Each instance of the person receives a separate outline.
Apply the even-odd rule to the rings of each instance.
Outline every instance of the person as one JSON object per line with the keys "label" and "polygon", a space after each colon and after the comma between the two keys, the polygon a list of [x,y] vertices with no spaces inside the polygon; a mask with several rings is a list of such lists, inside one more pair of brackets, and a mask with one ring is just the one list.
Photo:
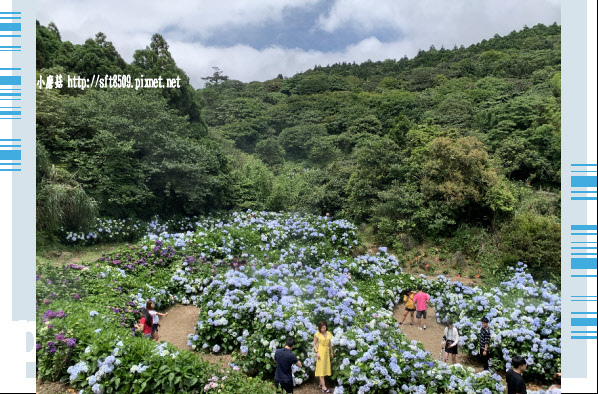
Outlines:
{"label": "person", "polygon": [[155,309],[155,304],[152,300],[148,300],[146,304],[146,308],[151,316],[152,318],[152,329],[151,333],[152,335],[152,339],[157,342],[159,339],[158,331],[159,323],[159,316],[166,316],[169,314],[167,313],[158,313]]}
{"label": "person", "polygon": [[407,289],[403,297],[403,300],[405,304],[405,310],[402,321],[398,324],[403,325],[404,322],[408,314],[410,313],[411,317],[411,325],[413,325],[414,321],[414,313],[416,309],[415,308],[414,298],[413,298],[415,294],[411,289]]}
{"label": "person", "polygon": [[482,326],[480,330],[479,339],[479,352],[483,367],[484,370],[489,370],[489,365],[490,351],[489,347],[490,343],[490,331],[488,327],[489,319],[485,317],[481,319],[481,324]]}
{"label": "person", "polygon": [[332,391],[325,386],[325,376],[331,376],[331,360],[333,357],[332,340],[332,336],[328,331],[327,323],[322,321],[318,325],[318,332],[315,334],[313,344],[316,354],[317,359],[316,364],[315,376],[319,377],[320,383],[320,387],[324,393],[331,393]]}
{"label": "person", "polygon": [[446,324],[447,325],[444,330],[443,342],[445,342],[445,357],[444,362],[446,363],[448,360],[448,355],[451,354],[451,359],[453,364],[456,364],[456,356],[458,352],[458,348],[459,336],[457,328],[453,324],[451,320],[449,319]]}
{"label": "person", "polygon": [[427,303],[430,299],[429,295],[422,291],[422,286],[420,285],[417,289],[418,291],[413,298],[416,306],[416,312],[417,310],[416,316],[418,320],[418,329],[422,331],[421,323],[421,319],[423,316],[423,328],[425,331],[426,327],[427,307]]}
{"label": "person", "polygon": [[292,372],[292,365],[296,365],[300,369],[302,365],[295,355],[292,351],[295,345],[295,339],[293,336],[289,336],[286,340],[286,344],[284,348],[278,349],[276,350],[274,359],[276,364],[275,377],[275,384],[277,388],[280,387],[288,393],[293,393],[294,380]]}
{"label": "person", "polygon": [[507,371],[506,378],[506,394],[527,394],[526,387],[522,374],[525,372],[527,365],[526,360],[520,356],[513,357],[511,362],[512,368]]}
{"label": "person", "polygon": [[553,377],[553,384],[546,392],[546,394],[561,394],[561,373],[555,373]]}
{"label": "person", "polygon": [[237,271],[239,266],[239,257],[235,255],[231,261],[229,261],[229,268],[233,270]]}
{"label": "person", "polygon": [[136,325],[136,329],[142,332],[145,338],[151,338],[152,334],[152,318],[147,309],[145,308],[141,308],[140,312],[142,316],[139,323]]}

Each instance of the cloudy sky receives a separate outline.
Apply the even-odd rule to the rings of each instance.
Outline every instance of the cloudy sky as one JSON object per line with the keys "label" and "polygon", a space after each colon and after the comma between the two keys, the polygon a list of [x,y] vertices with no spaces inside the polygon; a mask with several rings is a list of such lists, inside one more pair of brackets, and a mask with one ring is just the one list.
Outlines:
{"label": "cloudy sky", "polygon": [[492,37],[496,34],[505,35],[526,25],[560,23],[560,0],[374,0],[173,0],[167,1],[143,0],[105,0],[96,2],[75,0],[37,0],[37,18],[44,26],[53,21],[60,30],[62,39],[80,44],[100,31],[106,34],[127,62],[131,62],[134,51],[148,45],[152,35],[157,32],[166,38],[175,61],[190,76],[192,85],[197,88],[203,86],[201,78],[213,74],[212,67],[218,67],[231,78],[246,82],[268,80],[280,74],[291,76],[314,66],[346,61],[359,63],[368,60],[399,59],[405,55],[412,57],[421,49],[469,45]]}

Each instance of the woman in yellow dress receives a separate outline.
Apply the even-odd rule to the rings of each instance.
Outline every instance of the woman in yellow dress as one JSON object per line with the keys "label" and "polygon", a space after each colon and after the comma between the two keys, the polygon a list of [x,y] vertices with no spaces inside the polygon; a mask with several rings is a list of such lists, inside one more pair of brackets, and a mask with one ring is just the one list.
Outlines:
{"label": "woman in yellow dress", "polygon": [[318,332],[315,334],[313,344],[316,354],[317,359],[316,364],[315,376],[320,378],[320,386],[323,392],[328,393],[332,393],[332,391],[325,386],[325,376],[331,376],[331,364],[330,362],[333,357],[332,340],[332,336],[328,331],[326,322],[321,321],[318,325]]}

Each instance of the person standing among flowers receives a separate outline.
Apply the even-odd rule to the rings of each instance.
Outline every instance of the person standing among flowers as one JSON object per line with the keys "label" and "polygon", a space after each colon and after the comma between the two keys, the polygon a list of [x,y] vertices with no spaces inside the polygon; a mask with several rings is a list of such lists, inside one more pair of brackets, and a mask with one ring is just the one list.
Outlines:
{"label": "person standing among flowers", "polygon": [[331,393],[332,391],[325,386],[325,376],[331,376],[331,359],[333,358],[332,339],[332,335],[328,332],[327,323],[322,321],[318,325],[318,331],[314,337],[313,345],[316,352],[316,365],[315,376],[319,377],[321,390],[326,393]]}
{"label": "person standing among flowers", "polygon": [[152,318],[147,309],[145,308],[141,308],[140,312],[142,316],[141,319],[139,323],[135,325],[136,329],[142,332],[145,338],[151,338],[152,334]]}
{"label": "person standing among flowers", "polygon": [[489,347],[490,341],[490,331],[488,327],[489,320],[485,317],[481,319],[481,324],[482,326],[480,330],[479,341],[479,348],[480,356],[483,366],[484,371],[489,370],[489,365],[490,351]]}
{"label": "person standing among flowers", "polygon": [[159,323],[159,316],[165,316],[169,313],[158,313],[155,309],[155,303],[151,300],[146,302],[146,309],[147,309],[152,318],[152,329],[151,333],[152,335],[152,339],[157,342],[159,339],[158,331]]}
{"label": "person standing among flowers", "polygon": [[421,323],[421,319],[423,316],[423,328],[425,331],[426,327],[427,307],[427,303],[430,299],[429,295],[423,292],[421,284],[417,289],[418,291],[413,298],[416,305],[416,309],[417,311],[416,316],[418,320],[418,329],[422,331]]}
{"label": "person standing among flowers", "polygon": [[402,321],[398,324],[403,325],[404,322],[408,314],[410,313],[411,317],[411,325],[413,325],[414,321],[414,313],[416,309],[415,307],[414,298],[415,292],[414,292],[409,289],[407,289],[403,297],[403,300],[405,304],[405,310]]}
{"label": "person standing among flowers", "polygon": [[525,372],[527,366],[527,362],[522,356],[516,356],[512,358],[511,364],[512,368],[507,371],[506,376],[506,394],[527,394],[526,387],[522,374]]}
{"label": "person standing among flowers", "polygon": [[453,326],[453,322],[449,319],[446,324],[444,331],[443,341],[445,342],[445,364],[448,360],[448,355],[451,354],[451,359],[453,364],[456,364],[456,356],[458,352],[458,346],[459,336],[457,328]]}
{"label": "person standing among flowers", "polygon": [[289,336],[286,340],[286,344],[284,348],[278,349],[276,350],[274,359],[276,364],[275,377],[275,384],[277,388],[279,387],[286,391],[286,393],[293,393],[294,384],[294,380],[292,372],[292,365],[295,365],[301,369],[302,364],[292,352],[295,345],[295,339],[293,336]]}

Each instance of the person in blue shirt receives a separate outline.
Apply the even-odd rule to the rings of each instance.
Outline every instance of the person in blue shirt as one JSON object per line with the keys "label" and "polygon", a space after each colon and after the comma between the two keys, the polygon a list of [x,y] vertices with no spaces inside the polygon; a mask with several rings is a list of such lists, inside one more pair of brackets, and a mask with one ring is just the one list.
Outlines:
{"label": "person in blue shirt", "polygon": [[295,345],[295,339],[293,336],[289,336],[286,341],[286,347],[276,350],[275,355],[276,368],[275,375],[275,383],[277,387],[280,387],[288,393],[293,393],[294,381],[292,371],[292,365],[299,367],[303,365],[292,352],[292,350]]}

